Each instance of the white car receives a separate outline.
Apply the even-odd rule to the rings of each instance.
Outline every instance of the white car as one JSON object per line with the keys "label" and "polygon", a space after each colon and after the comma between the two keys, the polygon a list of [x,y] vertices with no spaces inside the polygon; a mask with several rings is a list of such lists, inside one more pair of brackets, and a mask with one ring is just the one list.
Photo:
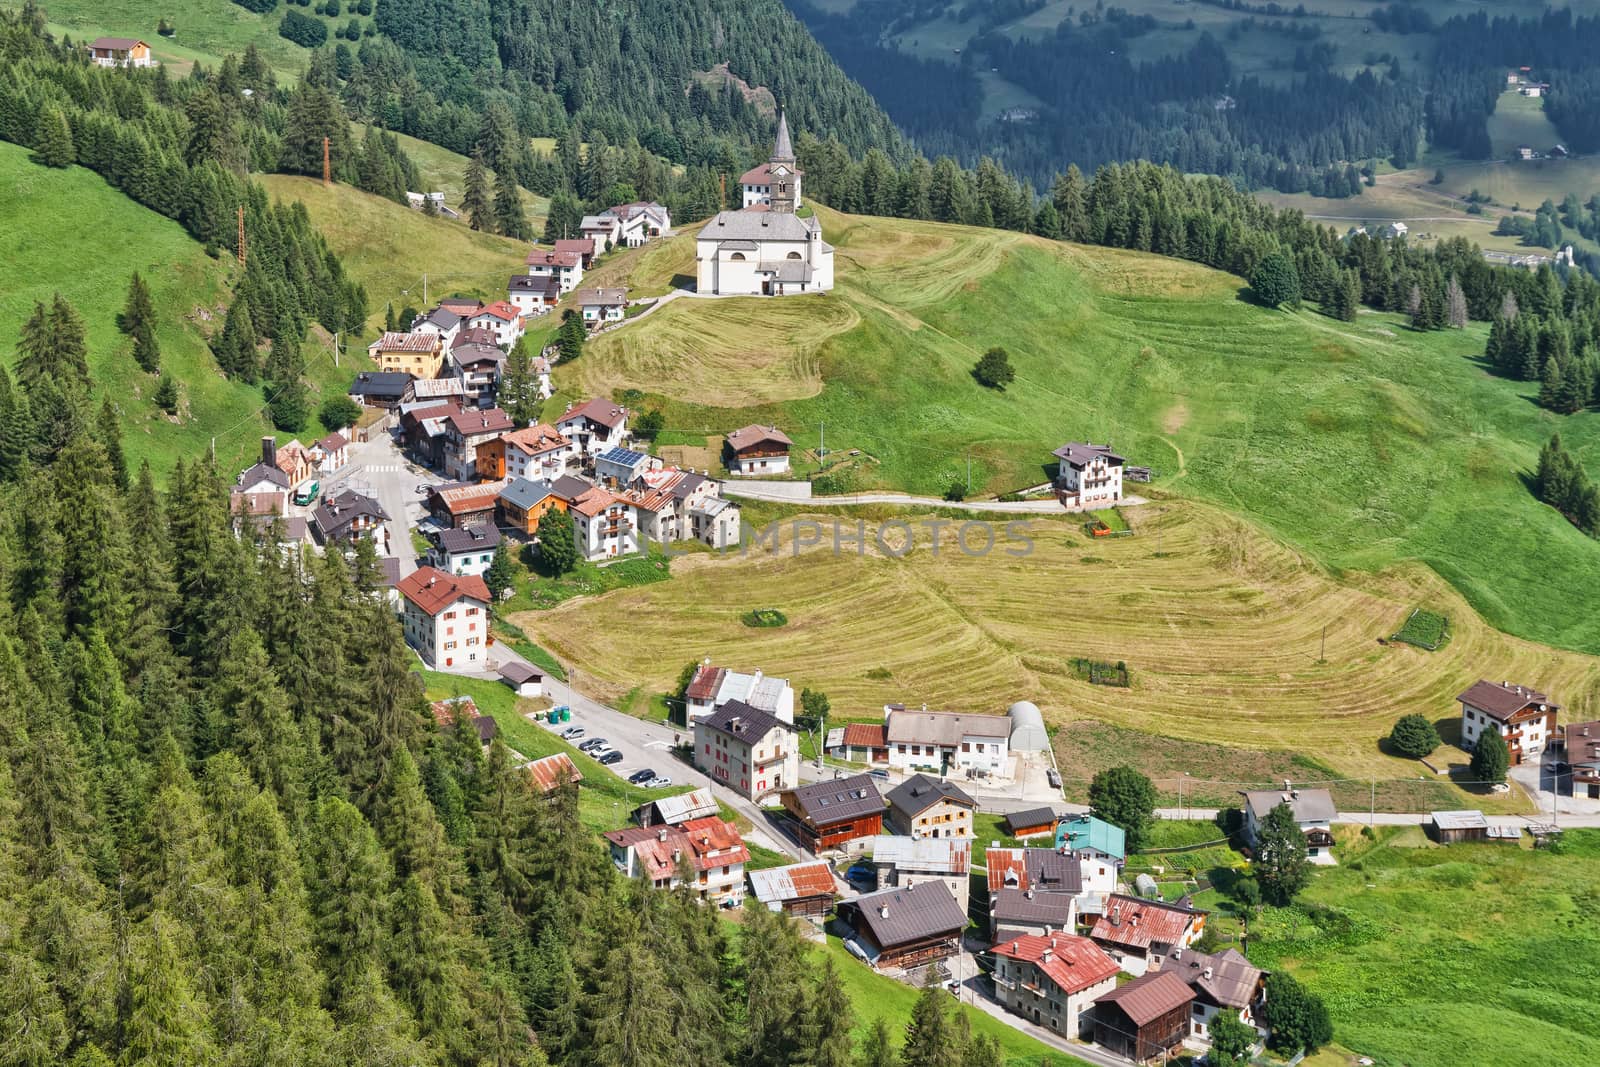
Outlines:
{"label": "white car", "polygon": [[644,782],[643,787],[649,789],[656,789],[668,787],[673,783],[670,777],[662,776],[656,776]]}

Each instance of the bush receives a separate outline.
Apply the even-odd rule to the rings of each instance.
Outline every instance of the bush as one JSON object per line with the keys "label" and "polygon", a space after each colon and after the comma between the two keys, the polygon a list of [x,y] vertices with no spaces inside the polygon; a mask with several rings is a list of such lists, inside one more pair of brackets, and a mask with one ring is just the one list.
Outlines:
{"label": "bush", "polygon": [[966,488],[962,483],[956,482],[946,487],[943,494],[943,499],[952,502],[960,502],[964,500],[966,496]]}
{"label": "bush", "polygon": [[1008,352],[1002,347],[996,346],[986,351],[975,366],[972,373],[981,384],[987,387],[1002,390],[1015,379],[1015,372],[1009,362]]}
{"label": "bush", "polygon": [[1509,765],[1509,753],[1505,740],[1495,729],[1485,729],[1474,746],[1470,767],[1473,778],[1480,782],[1495,784],[1504,783]]}
{"label": "bush", "polygon": [[1422,759],[1440,745],[1440,738],[1433,724],[1420,714],[1409,714],[1396,721],[1389,737],[1390,745],[1397,754],[1415,759]]}
{"label": "bush", "polygon": [[362,409],[359,404],[347,396],[335,396],[324,401],[319,410],[319,420],[326,429],[333,432],[353,425],[360,419]]}
{"label": "bush", "polygon": [[174,379],[169,376],[162,376],[154,397],[155,402],[167,415],[173,415],[177,413],[180,398],[178,387]]}
{"label": "bush", "polygon": [[785,626],[788,621],[786,616],[781,610],[770,609],[754,609],[741,615],[741,620],[746,626],[754,628],[773,628]]}
{"label": "bush", "polygon": [[634,434],[642,438],[653,439],[664,429],[664,417],[661,411],[657,409],[652,409],[641,414],[634,420],[633,429]]}
{"label": "bush", "polygon": [[316,48],[322,46],[327,41],[327,30],[325,24],[318,20],[295,11],[286,11],[279,28],[279,35],[305,48]]}

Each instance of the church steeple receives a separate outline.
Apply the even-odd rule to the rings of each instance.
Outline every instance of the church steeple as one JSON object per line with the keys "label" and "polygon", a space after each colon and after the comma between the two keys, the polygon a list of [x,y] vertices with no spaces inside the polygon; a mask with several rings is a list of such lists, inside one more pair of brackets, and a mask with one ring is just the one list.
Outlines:
{"label": "church steeple", "polygon": [[771,159],[774,163],[782,161],[793,164],[796,158],[792,147],[789,131],[785,114],[780,106],[779,110],[776,137]]}

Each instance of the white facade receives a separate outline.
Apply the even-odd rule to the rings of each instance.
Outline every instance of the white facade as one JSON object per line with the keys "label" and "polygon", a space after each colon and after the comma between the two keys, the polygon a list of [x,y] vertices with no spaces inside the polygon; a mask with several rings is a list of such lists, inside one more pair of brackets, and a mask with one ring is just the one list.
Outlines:
{"label": "white facade", "polygon": [[1076,495],[1080,507],[1102,506],[1120,501],[1123,497],[1123,458],[1110,451],[1109,446],[1070,443],[1055,451],[1058,461],[1058,486]]}
{"label": "white facade", "polygon": [[[571,409],[555,422],[555,429],[572,442],[574,454],[593,455],[623,445],[627,440],[628,413],[607,401],[592,400]],[[606,421],[591,417],[591,413],[600,413]]]}
{"label": "white facade", "polygon": [[429,666],[436,670],[475,671],[487,669],[486,639],[489,632],[487,604],[469,597],[461,597],[444,607],[435,615],[428,614],[408,598],[403,598],[403,627],[407,643],[420,653]]}
{"label": "white facade", "polygon": [[759,737],[742,737],[736,730],[718,729],[705,719],[694,723],[694,748],[696,768],[744,797],[758,803],[800,783],[798,746],[794,732],[786,727],[774,725]]}
{"label": "white facade", "polygon": [[1513,763],[1527,760],[1531,756],[1539,756],[1550,743],[1554,735],[1553,716],[1538,716],[1522,719],[1514,723],[1498,720],[1484,712],[1463,704],[1460,747],[1471,752],[1484,730],[1491,729],[1500,734],[1511,749],[1513,734],[1520,742],[1520,760],[1514,759]]}
{"label": "white facade", "polygon": [[[610,502],[586,508],[582,506],[583,498],[570,509],[577,548],[586,560],[593,562],[635,554],[640,551],[636,511],[633,505],[624,499],[607,493]],[[606,492],[598,489],[590,493]],[[585,514],[592,509],[594,514]]]}
{"label": "white facade", "polygon": [[439,568],[459,576],[482,576],[489,570],[495,551],[493,547],[474,547],[476,548],[451,551],[435,548],[434,553],[439,562]]}
{"label": "white facade", "polygon": [[527,266],[527,275],[537,277],[552,277],[557,280],[560,292],[564,294],[573,291],[582,282],[583,270],[581,260],[575,253],[571,256],[561,256],[553,252],[546,253],[540,252],[530,256]]}
{"label": "white facade", "polygon": [[469,327],[489,330],[493,334],[497,345],[506,349],[512,347],[525,331],[522,316],[513,306],[508,303],[496,306],[495,310],[484,309],[470,318],[467,323]]}
{"label": "white facade", "polygon": [[832,290],[834,283],[834,249],[823,241],[818,220],[780,212],[746,210],[720,213],[702,228],[696,240],[697,282],[698,292],[722,295],[788,295],[803,292]]}
{"label": "white facade", "polygon": [[529,480],[552,480],[565,470],[568,458],[576,454],[572,443],[563,439],[560,444],[552,443],[543,447],[535,446],[526,446],[514,440],[515,435],[509,435],[504,439],[506,471],[507,478],[525,478]]}
{"label": "white facade", "polygon": [[1009,754],[1009,721],[1006,717],[906,710],[898,705],[886,706],[886,735],[890,769],[908,773],[923,770],[933,773],[952,774],[969,771],[982,775],[999,775],[1005,770]]}
{"label": "white facade", "polygon": [[794,722],[795,694],[787,679],[765,676],[761,670],[745,673],[715,667],[707,660],[696,672],[686,694],[687,718],[692,722],[736,699],[772,715],[787,725]]}
{"label": "white facade", "polygon": [[789,454],[773,456],[751,457],[736,457],[729,461],[728,469],[730,474],[744,476],[766,476],[789,473],[791,464]]}

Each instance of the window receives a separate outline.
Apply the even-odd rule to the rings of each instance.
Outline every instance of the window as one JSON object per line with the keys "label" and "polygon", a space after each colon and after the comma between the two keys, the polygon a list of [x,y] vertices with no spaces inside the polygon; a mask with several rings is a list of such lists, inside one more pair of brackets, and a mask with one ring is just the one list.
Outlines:
{"label": "window", "polygon": [[444,613],[443,618],[446,620],[452,620],[457,616],[454,610]]}
{"label": "window", "polygon": [[804,257],[798,252],[792,251],[787,254],[786,258],[790,260],[800,260]]}
{"label": "window", "polygon": [[966,742],[962,742],[962,752],[966,753],[971,751],[970,743]]}
{"label": "window", "polygon": [[729,257],[730,261],[745,261],[746,258],[742,252],[734,252]]}
{"label": "window", "polygon": [[451,650],[457,648],[457,642],[453,641],[445,641],[443,647],[447,650]]}

